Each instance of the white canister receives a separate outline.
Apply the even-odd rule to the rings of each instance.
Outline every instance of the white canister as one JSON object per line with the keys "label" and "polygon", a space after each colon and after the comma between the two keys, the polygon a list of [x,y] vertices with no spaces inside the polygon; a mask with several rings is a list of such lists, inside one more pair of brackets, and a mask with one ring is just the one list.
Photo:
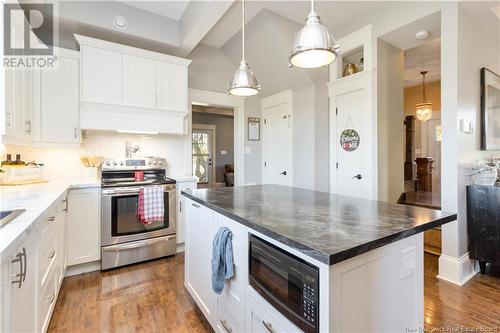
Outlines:
{"label": "white canister", "polygon": [[85,167],[85,179],[88,180],[97,180],[98,178],[98,168],[96,167]]}

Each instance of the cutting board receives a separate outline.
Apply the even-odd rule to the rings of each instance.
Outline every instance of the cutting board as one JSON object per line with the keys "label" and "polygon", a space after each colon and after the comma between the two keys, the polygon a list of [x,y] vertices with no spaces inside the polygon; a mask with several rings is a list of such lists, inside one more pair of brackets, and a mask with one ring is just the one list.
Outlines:
{"label": "cutting board", "polygon": [[16,186],[33,184],[46,183],[49,181],[47,180],[42,179],[39,179],[35,180],[30,180],[18,181],[6,182],[0,183],[0,186]]}

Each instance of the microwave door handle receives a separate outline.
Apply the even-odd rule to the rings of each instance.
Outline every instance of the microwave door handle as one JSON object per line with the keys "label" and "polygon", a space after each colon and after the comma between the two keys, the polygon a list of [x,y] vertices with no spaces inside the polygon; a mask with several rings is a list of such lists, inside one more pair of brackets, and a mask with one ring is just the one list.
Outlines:
{"label": "microwave door handle", "polygon": [[277,257],[270,254],[265,251],[265,250],[258,246],[254,244],[252,245],[252,249],[258,250],[257,251],[261,256],[272,259],[272,260],[277,262],[280,264],[282,264],[282,261],[278,258]]}

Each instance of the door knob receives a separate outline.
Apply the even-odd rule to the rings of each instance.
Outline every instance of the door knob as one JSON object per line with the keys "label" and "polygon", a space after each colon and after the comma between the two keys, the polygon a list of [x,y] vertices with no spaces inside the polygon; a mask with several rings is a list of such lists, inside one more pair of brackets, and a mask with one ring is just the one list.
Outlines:
{"label": "door knob", "polygon": [[285,171],[283,171],[279,174],[281,175],[285,175],[286,177],[287,172]]}
{"label": "door knob", "polygon": [[361,180],[362,179],[362,175],[360,174],[358,174],[352,177],[353,178],[357,178],[355,179]]}

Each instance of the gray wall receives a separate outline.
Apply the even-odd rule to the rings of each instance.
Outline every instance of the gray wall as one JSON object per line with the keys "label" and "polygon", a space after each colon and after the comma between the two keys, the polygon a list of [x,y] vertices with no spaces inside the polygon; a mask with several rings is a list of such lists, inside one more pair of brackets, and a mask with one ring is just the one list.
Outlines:
{"label": "gray wall", "polygon": [[[216,183],[224,183],[224,164],[234,164],[234,117],[223,115],[193,112],[192,119],[192,124],[207,124],[216,126]],[[221,155],[221,150],[227,150],[227,155]]]}

